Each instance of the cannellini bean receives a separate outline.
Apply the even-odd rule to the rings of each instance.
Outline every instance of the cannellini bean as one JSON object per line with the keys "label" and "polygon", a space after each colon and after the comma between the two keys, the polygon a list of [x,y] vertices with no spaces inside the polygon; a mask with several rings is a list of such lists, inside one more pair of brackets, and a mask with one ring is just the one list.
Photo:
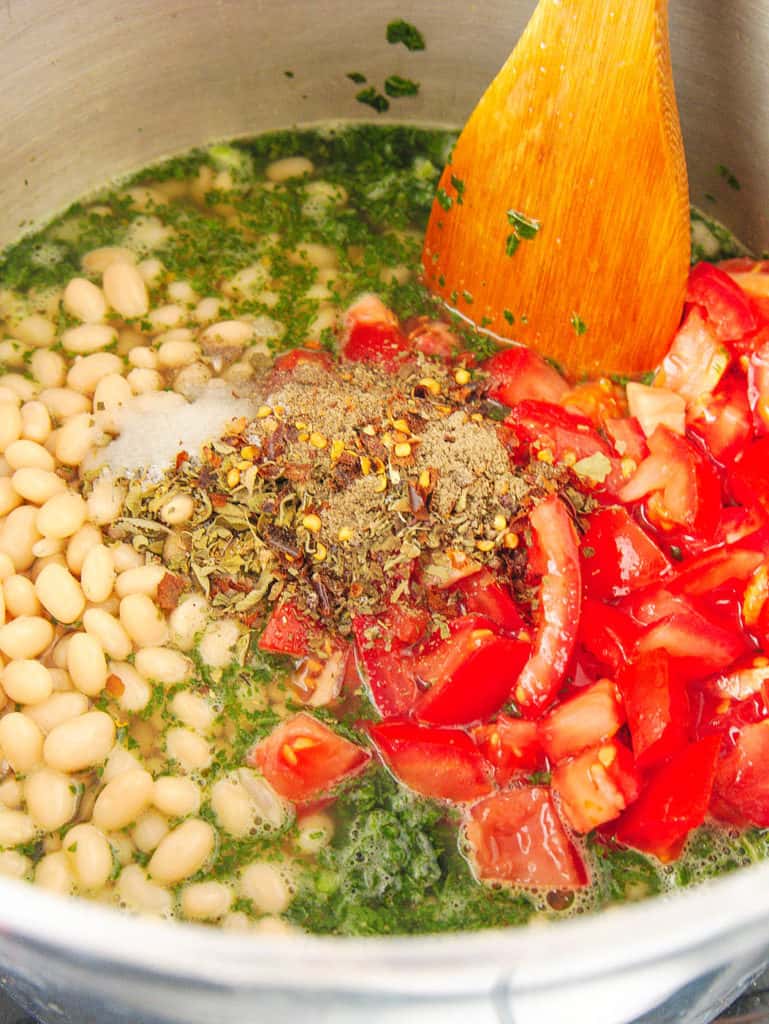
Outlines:
{"label": "cannellini bean", "polygon": [[56,564],[48,564],[37,578],[35,588],[38,598],[47,611],[59,622],[69,624],[81,618],[86,605],[86,601],[79,583],[66,567]]}
{"label": "cannellini bean", "polygon": [[7,623],[0,627],[0,650],[9,658],[14,660],[35,658],[43,652],[52,643],[54,636],[54,631],[50,622],[40,616],[20,616],[11,622]]}
{"label": "cannellini bean", "polygon": [[67,648],[67,667],[74,686],[83,694],[94,697],[101,693],[106,684],[108,672],[106,660],[102,646],[96,637],[86,632],[78,632],[73,634]]}
{"label": "cannellini bean", "polygon": [[166,734],[166,750],[169,757],[178,762],[181,769],[188,772],[203,771],[210,766],[212,759],[211,747],[204,738],[187,728],[170,728]]}
{"label": "cannellini bean", "polygon": [[172,896],[164,887],[149,882],[143,870],[137,865],[129,865],[121,872],[117,885],[120,898],[129,907],[139,912],[163,916],[169,915],[172,908]]}
{"label": "cannellini bean", "polygon": [[48,319],[38,314],[32,314],[17,322],[14,328],[14,333],[21,341],[38,348],[48,348],[53,342],[56,334],[55,325]]}
{"label": "cannellini bean", "polygon": [[248,835],[254,826],[255,810],[247,792],[235,776],[216,780],[211,790],[210,800],[212,809],[216,817],[217,823],[228,833],[236,837],[244,837]]}
{"label": "cannellini bean", "polygon": [[73,536],[84,524],[88,511],[86,503],[80,495],[69,491],[65,491],[61,493],[56,493],[45,502],[37,513],[36,526],[39,533],[44,537],[67,538]]}
{"label": "cannellini bean", "polygon": [[2,400],[0,404],[0,452],[5,452],[6,448],[21,437],[23,424],[20,410],[17,403],[9,400]]}
{"label": "cannellini bean", "polygon": [[15,878],[20,880],[26,877],[32,868],[32,861],[24,855],[12,850],[7,850],[0,853],[0,876]]}
{"label": "cannellini bean", "polygon": [[184,651],[190,650],[194,645],[197,635],[203,631],[209,619],[209,607],[205,598],[201,595],[194,595],[184,598],[169,617],[169,625],[171,641],[175,646]]}
{"label": "cannellini bean", "polygon": [[30,370],[42,388],[57,388],[62,386],[66,378],[66,364],[60,353],[43,350],[36,350],[30,360]]}
{"label": "cannellini bean", "polygon": [[35,441],[24,439],[20,439],[11,443],[5,450],[5,457],[12,470],[17,470],[24,467],[37,467],[51,472],[55,467],[55,462],[53,457],[42,445]]}
{"label": "cannellini bean", "polygon": [[215,920],[224,916],[229,910],[233,900],[233,894],[231,889],[222,883],[213,881],[190,884],[182,891],[181,902],[182,911],[185,917],[196,920]]}
{"label": "cannellini bean", "polygon": [[132,392],[130,386],[123,376],[116,372],[107,374],[99,380],[93,395],[93,411],[98,412],[117,409],[125,405],[132,397]]}
{"label": "cannellini bean", "polygon": [[5,758],[17,774],[25,774],[41,761],[44,741],[40,729],[28,715],[18,712],[12,712],[0,719],[0,747]]}
{"label": "cannellini bean", "polygon": [[205,698],[189,691],[180,691],[173,696],[170,705],[172,713],[187,726],[201,733],[206,733],[212,726],[216,718],[216,712]]}
{"label": "cannellini bean", "polygon": [[291,894],[283,873],[273,864],[266,862],[254,862],[242,870],[239,882],[239,891],[243,897],[252,901],[256,909],[267,914],[280,914],[286,910],[291,900]]}
{"label": "cannellini bean", "polygon": [[192,516],[194,512],[194,500],[191,495],[185,494],[178,494],[166,501],[161,507],[159,511],[159,516],[162,521],[171,526],[180,525],[188,521]]}
{"label": "cannellini bean", "polygon": [[145,853],[150,853],[155,850],[162,840],[169,832],[168,822],[162,815],[153,810],[147,810],[139,818],[131,833],[132,839],[138,849]]}
{"label": "cannellini bean", "polygon": [[72,633],[66,632],[57,639],[52,650],[46,656],[48,660],[54,667],[66,670],[67,662],[68,649],[72,639]]}
{"label": "cannellini bean", "polygon": [[134,367],[149,369],[157,369],[157,354],[151,349],[143,345],[134,347],[129,351],[128,356],[129,363]]}
{"label": "cannellini bean", "polygon": [[153,257],[141,261],[138,265],[138,269],[141,274],[143,279],[148,286],[153,287],[159,284],[164,272],[164,267],[160,260]]}
{"label": "cannellini bean", "polygon": [[57,432],[55,452],[58,460],[68,466],[77,466],[81,463],[92,446],[95,440],[96,430],[92,415],[88,413],[80,413],[69,418]]}
{"label": "cannellini bean", "polygon": [[111,551],[104,544],[97,544],[89,550],[83,561],[80,575],[82,588],[87,600],[93,603],[105,602],[112,593],[115,580],[114,559]]}
{"label": "cannellini bean", "polygon": [[185,310],[179,304],[173,303],[154,308],[148,315],[149,320],[153,331],[161,331],[170,328],[174,328],[183,323],[186,317]]}
{"label": "cannellini bean", "polygon": [[23,801],[23,789],[21,783],[12,777],[7,777],[0,785],[0,802],[6,807],[10,809],[19,809]]}
{"label": "cannellini bean", "polygon": [[122,682],[123,690],[116,699],[120,707],[127,712],[135,713],[144,709],[149,702],[152,694],[151,687],[144,678],[127,662],[109,662],[109,673],[116,676]]}
{"label": "cannellini bean", "polygon": [[202,659],[206,664],[212,667],[226,667],[232,659],[233,650],[240,636],[240,628],[238,623],[231,619],[221,619],[209,624],[206,628],[199,646],[199,652]]}
{"label": "cannellini bean", "polygon": [[66,553],[67,566],[73,574],[80,576],[86,556],[92,548],[102,543],[102,535],[99,528],[91,524],[85,524],[68,542]]}
{"label": "cannellini bean", "polygon": [[53,417],[62,422],[73,416],[90,411],[91,404],[87,396],[66,387],[52,387],[41,391],[39,398],[46,406]]}
{"label": "cannellini bean", "polygon": [[89,354],[106,348],[117,340],[117,333],[113,328],[103,324],[85,324],[65,330],[62,334],[61,339],[64,349],[74,354]]}
{"label": "cannellini bean", "polygon": [[126,772],[139,769],[142,767],[135,754],[120,745],[116,745],[111,752],[104,766],[102,773],[102,779],[103,783],[107,784],[120,775]]}
{"label": "cannellini bean", "polygon": [[157,353],[159,367],[166,369],[177,369],[188,365],[199,358],[200,350],[199,346],[192,341],[176,340],[166,340],[160,345]]}
{"label": "cannellini bean", "polygon": [[6,477],[0,478],[0,516],[5,516],[19,506],[22,502],[21,498],[13,485],[12,478]]}
{"label": "cannellini bean", "polygon": [[30,357],[31,349],[20,342],[12,339],[6,339],[0,342],[0,364],[7,368],[14,367],[12,368],[22,369]]}
{"label": "cannellini bean", "polygon": [[21,407],[22,425],[22,438],[40,443],[44,443],[51,431],[52,427],[50,415],[45,405],[37,399],[26,403]]}
{"label": "cannellini bean", "polygon": [[43,758],[49,766],[62,771],[71,772],[93,767],[103,763],[114,743],[115,737],[115,724],[109,715],[100,711],[90,711],[85,714],[69,720],[55,727],[46,737],[43,747]]}
{"label": "cannellini bean", "polygon": [[125,262],[113,262],[104,270],[102,282],[104,294],[110,306],[126,319],[141,317],[147,314],[149,306],[147,287],[138,269],[134,266]]}
{"label": "cannellini bean", "polygon": [[8,555],[13,562],[17,572],[22,572],[30,568],[35,558],[33,547],[41,537],[36,527],[37,508],[29,505],[24,505],[12,510],[0,526],[0,551]]}
{"label": "cannellini bean", "polygon": [[116,572],[121,573],[131,568],[135,568],[145,564],[144,556],[130,545],[125,543],[119,543],[111,548],[114,560]]}
{"label": "cannellini bean", "polygon": [[120,605],[120,621],[129,636],[137,647],[156,646],[161,646],[167,641],[169,633],[168,626],[162,612],[146,594],[134,593],[122,598]]}
{"label": "cannellini bean", "polygon": [[121,373],[123,366],[121,358],[113,353],[99,352],[75,360],[67,375],[67,385],[75,391],[87,395],[93,395],[102,381],[106,378]]}
{"label": "cannellini bean", "polygon": [[161,390],[165,381],[158,371],[150,369],[135,368],[127,374],[126,379],[135,395],[140,395]]}
{"label": "cannellini bean", "polygon": [[145,647],[138,651],[136,655],[135,664],[138,671],[144,678],[162,683],[167,686],[178,684],[189,678],[192,672],[192,664],[190,660],[178,652],[162,647]]}
{"label": "cannellini bean", "polygon": [[164,884],[175,884],[196,873],[209,858],[214,848],[215,834],[211,825],[199,819],[188,819],[164,837],[153,854],[148,866],[148,875],[155,880]]}
{"label": "cannellini bean", "polygon": [[118,830],[126,827],[137,819],[153,803],[154,785],[151,774],[142,769],[135,769],[123,772],[106,785],[97,797],[92,816],[93,823],[99,828],[106,831]]}
{"label": "cannellini bean", "polygon": [[101,831],[90,824],[79,824],[68,831],[63,841],[63,849],[69,856],[72,869],[80,888],[92,891],[102,888],[108,880],[113,868],[112,854],[109,844]]}
{"label": "cannellini bean", "polygon": [[304,816],[299,823],[299,832],[297,844],[302,852],[309,855],[317,854],[321,849],[327,846],[333,837],[334,831],[334,822],[327,814],[320,812]]}
{"label": "cannellini bean", "polygon": [[204,351],[214,348],[226,347],[231,348],[243,348],[253,337],[253,328],[251,324],[238,320],[228,320],[215,323],[205,328],[200,337]]}
{"label": "cannellini bean", "polygon": [[88,699],[83,693],[72,691],[66,692],[55,692],[45,701],[25,709],[25,715],[32,720],[42,733],[48,735],[56,726],[86,713],[89,706]]}
{"label": "cannellini bean", "polygon": [[28,616],[37,616],[41,610],[41,606],[37,597],[34,584],[26,575],[14,574],[6,579],[3,583],[3,594],[6,610],[12,617]]}
{"label": "cannellini bean", "polygon": [[175,375],[173,383],[174,390],[189,400],[194,399],[205,387],[213,376],[212,370],[204,363],[198,361],[181,368]]}
{"label": "cannellini bean", "polygon": [[67,855],[62,850],[45,855],[38,863],[35,869],[34,880],[36,885],[53,892],[63,895],[67,895],[71,893],[73,885],[73,880]]}
{"label": "cannellini bean", "polygon": [[108,656],[117,661],[122,661],[126,659],[133,649],[132,641],[120,622],[112,615],[102,609],[94,608],[87,608],[83,616],[83,624],[86,632],[92,635],[97,639]]}
{"label": "cannellini bean", "polygon": [[95,275],[103,273],[112,263],[121,262],[133,264],[137,262],[133,251],[124,247],[109,246],[95,249],[90,251],[84,255],[81,261],[83,268],[87,273]]}
{"label": "cannellini bean", "polygon": [[314,164],[305,157],[298,156],[296,157],[285,157],[272,162],[267,167],[265,173],[267,180],[275,182],[282,182],[294,177],[309,176],[314,172]]}
{"label": "cannellini bean", "polygon": [[109,473],[103,473],[94,483],[90,494],[87,500],[87,514],[92,523],[99,525],[107,525],[115,521],[121,515],[126,492],[125,487],[113,479]]}
{"label": "cannellini bean", "polygon": [[164,566],[156,563],[151,563],[123,571],[117,578],[115,585],[115,591],[117,595],[121,599],[131,594],[143,594],[155,599],[157,595],[158,585],[165,575],[167,571]]}
{"label": "cannellini bean", "polygon": [[154,806],[162,813],[172,818],[181,818],[198,812],[202,799],[200,789],[195,782],[183,776],[161,776],[154,781],[153,800]]}
{"label": "cannellini bean", "polygon": [[66,483],[57,474],[51,471],[34,467],[28,467],[16,470],[11,478],[11,482],[14,489],[22,498],[37,505],[42,505],[55,495],[66,491]]}
{"label": "cannellini bean", "polygon": [[50,671],[37,660],[15,660],[5,666],[0,675],[0,682],[4,691],[11,700],[19,704],[38,704],[50,697],[53,690],[53,684]]}
{"label": "cannellini bean", "polygon": [[42,767],[28,775],[23,785],[28,813],[37,827],[47,832],[56,831],[73,818],[77,810],[78,800],[78,788],[66,774]]}
{"label": "cannellini bean", "polygon": [[27,401],[37,396],[38,390],[37,385],[32,381],[17,373],[5,373],[0,378],[0,387],[5,391],[13,393],[21,401]]}
{"label": "cannellini bean", "polygon": [[52,678],[53,688],[54,692],[68,692],[74,689],[70,675],[65,669],[55,667],[49,669]]}
{"label": "cannellini bean", "polygon": [[219,315],[221,307],[221,303],[219,299],[214,297],[205,297],[199,301],[194,311],[194,318],[199,323],[205,323],[216,320]]}
{"label": "cannellini bean", "polygon": [[107,311],[107,304],[103,293],[100,288],[90,281],[84,278],[72,278],[64,290],[63,303],[65,309],[69,314],[86,323],[97,323],[103,320]]}
{"label": "cannellini bean", "polygon": [[3,552],[0,555],[0,581],[4,582],[6,580],[15,573],[15,568],[10,556]]}

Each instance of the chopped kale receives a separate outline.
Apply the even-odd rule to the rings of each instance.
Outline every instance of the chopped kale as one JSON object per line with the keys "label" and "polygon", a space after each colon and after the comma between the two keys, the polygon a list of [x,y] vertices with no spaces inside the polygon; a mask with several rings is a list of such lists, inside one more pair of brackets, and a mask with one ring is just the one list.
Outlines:
{"label": "chopped kale", "polygon": [[365,75],[359,72],[348,72],[346,77],[356,84],[362,84],[366,83],[367,79]]}
{"label": "chopped kale", "polygon": [[419,91],[419,83],[407,78],[404,78],[398,75],[391,75],[385,80],[384,87],[387,95],[394,98],[416,95]]}
{"label": "chopped kale", "polygon": [[386,97],[382,94],[372,85],[356,93],[356,99],[359,103],[370,106],[378,113],[386,112],[389,108],[390,104]]}
{"label": "chopped kale", "polygon": [[409,51],[420,51],[425,49],[425,40],[423,35],[413,24],[409,23],[402,19],[398,19],[388,23],[386,31],[386,36],[388,43],[393,44],[402,43]]}

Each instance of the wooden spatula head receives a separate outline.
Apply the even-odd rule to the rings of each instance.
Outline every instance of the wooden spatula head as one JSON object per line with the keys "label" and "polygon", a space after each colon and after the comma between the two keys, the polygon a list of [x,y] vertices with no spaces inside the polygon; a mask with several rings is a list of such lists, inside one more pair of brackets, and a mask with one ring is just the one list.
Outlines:
{"label": "wooden spatula head", "polygon": [[423,262],[426,284],[456,311],[501,338],[529,344],[576,373],[604,370],[630,374],[650,368],[660,359],[681,317],[690,250],[687,177],[669,55],[666,0],[541,0],[518,45],[473,112],[442,175],[425,239]]}

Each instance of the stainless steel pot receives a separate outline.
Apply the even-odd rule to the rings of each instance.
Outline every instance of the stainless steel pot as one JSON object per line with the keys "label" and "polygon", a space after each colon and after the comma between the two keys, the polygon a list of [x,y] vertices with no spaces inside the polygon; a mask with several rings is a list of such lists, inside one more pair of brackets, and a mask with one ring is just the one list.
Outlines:
{"label": "stainless steel pot", "polygon": [[[762,865],[694,891],[585,919],[519,931],[436,938],[362,941],[244,937],[124,917],[96,905],[66,901],[18,883],[0,880],[0,977],[22,1003],[46,1022],[230,1024],[337,1021],[511,1024],[616,1024],[637,1019],[697,1024],[710,1020],[769,958],[769,865]],[[421,80],[421,95],[394,107],[395,118],[459,124],[505,57],[534,5],[532,0],[403,0],[388,10],[366,0],[354,5],[333,0],[133,0],[5,0],[0,9],[0,245],[104,180],[196,144],[298,122],[362,116],[345,71],[362,70],[374,81],[396,72]],[[675,67],[694,197],[758,251],[769,243],[769,143],[764,102],[769,92],[769,7],[764,0],[677,0],[671,15]],[[385,23],[396,15],[416,22],[429,40],[424,54],[385,44]],[[742,185],[738,192],[718,168],[727,167]]]}

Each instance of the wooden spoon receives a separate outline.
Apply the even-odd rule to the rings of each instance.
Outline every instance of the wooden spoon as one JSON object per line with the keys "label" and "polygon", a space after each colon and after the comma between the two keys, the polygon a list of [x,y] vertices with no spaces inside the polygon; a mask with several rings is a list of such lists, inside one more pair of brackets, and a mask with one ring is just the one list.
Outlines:
{"label": "wooden spoon", "polygon": [[672,78],[667,27],[667,0],[540,0],[530,22],[512,54],[478,104],[462,132],[442,176],[426,234],[422,260],[428,286],[460,314],[500,337],[531,345],[575,373],[605,370],[631,374],[652,367],[660,360],[681,318],[690,249],[687,175]]}

